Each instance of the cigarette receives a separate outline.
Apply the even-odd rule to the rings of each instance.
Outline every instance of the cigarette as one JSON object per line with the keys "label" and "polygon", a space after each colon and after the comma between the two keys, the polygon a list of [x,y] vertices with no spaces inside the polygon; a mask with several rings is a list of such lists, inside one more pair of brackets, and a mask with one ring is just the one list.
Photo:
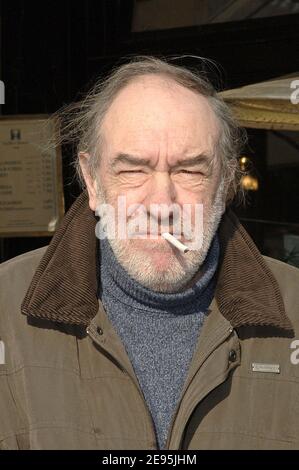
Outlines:
{"label": "cigarette", "polygon": [[172,244],[174,246],[180,250],[181,252],[185,253],[189,251],[189,248],[177,239],[174,236],[167,232],[163,232],[165,233],[162,233],[162,237]]}

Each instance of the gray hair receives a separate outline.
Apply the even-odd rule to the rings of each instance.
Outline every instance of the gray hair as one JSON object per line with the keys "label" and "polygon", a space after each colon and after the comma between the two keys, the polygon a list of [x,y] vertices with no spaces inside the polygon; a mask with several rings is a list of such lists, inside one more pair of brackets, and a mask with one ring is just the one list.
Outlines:
{"label": "gray hair", "polygon": [[219,137],[217,153],[221,161],[222,173],[228,192],[228,200],[232,199],[238,190],[242,192],[240,182],[241,173],[239,168],[238,159],[246,138],[245,130],[239,127],[229,107],[217,93],[214,87],[207,79],[203,73],[192,71],[184,67],[171,64],[166,61],[153,57],[135,57],[130,62],[118,67],[105,79],[97,82],[81,101],[68,105],[56,113],[60,120],[60,136],[59,143],[70,143],[76,146],[76,158],[73,162],[80,182],[84,188],[84,181],[79,162],[79,152],[87,152],[90,156],[88,169],[91,176],[95,178],[101,151],[102,136],[100,131],[103,120],[110,106],[118,93],[136,78],[147,75],[156,75],[168,78],[186,88],[206,97],[210,104],[220,124],[221,133]]}

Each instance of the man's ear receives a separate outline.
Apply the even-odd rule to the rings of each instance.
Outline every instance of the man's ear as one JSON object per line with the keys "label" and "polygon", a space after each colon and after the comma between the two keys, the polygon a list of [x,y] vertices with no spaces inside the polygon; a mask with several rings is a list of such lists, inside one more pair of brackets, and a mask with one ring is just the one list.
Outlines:
{"label": "man's ear", "polygon": [[83,152],[79,152],[79,162],[81,170],[86,186],[87,192],[88,190],[89,202],[89,206],[91,210],[95,211],[97,206],[97,183],[96,179],[91,176],[90,171],[90,157],[89,153]]}

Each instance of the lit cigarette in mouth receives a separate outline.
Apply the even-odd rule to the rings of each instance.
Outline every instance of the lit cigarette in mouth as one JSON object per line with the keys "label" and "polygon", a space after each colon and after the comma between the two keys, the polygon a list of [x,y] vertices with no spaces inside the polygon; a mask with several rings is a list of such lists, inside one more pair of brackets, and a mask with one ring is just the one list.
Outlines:
{"label": "lit cigarette in mouth", "polygon": [[174,246],[184,253],[188,252],[190,249],[185,245],[168,232],[164,232],[163,234],[162,232],[162,237],[172,244]]}

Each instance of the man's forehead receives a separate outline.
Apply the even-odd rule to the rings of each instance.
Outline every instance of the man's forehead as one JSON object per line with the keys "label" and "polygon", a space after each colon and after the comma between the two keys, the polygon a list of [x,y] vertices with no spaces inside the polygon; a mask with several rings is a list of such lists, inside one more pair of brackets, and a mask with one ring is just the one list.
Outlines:
{"label": "man's forehead", "polygon": [[[122,153],[152,157],[158,155],[166,155],[178,158],[185,156],[193,156],[200,153],[212,153],[218,138],[219,128],[217,119],[207,99],[182,87],[183,91],[180,96],[172,92],[168,94],[168,88],[159,90],[159,82],[154,83],[152,90],[150,81],[144,86],[143,82],[137,82],[127,86],[112,104],[104,120],[102,128],[102,134],[106,143],[106,148],[109,148],[109,154]],[[136,88],[136,86],[141,86],[142,92]]]}
{"label": "man's forehead", "polygon": [[114,99],[109,108],[104,119],[103,126],[111,124],[118,124],[130,126],[131,121],[135,126],[137,120],[142,122],[154,124],[156,118],[170,118],[169,127],[174,122],[179,122],[180,115],[183,114],[183,122],[187,120],[197,119],[204,116],[205,120],[217,121],[215,114],[207,98],[177,83],[172,79],[156,76],[146,76],[135,79],[123,88]]}

